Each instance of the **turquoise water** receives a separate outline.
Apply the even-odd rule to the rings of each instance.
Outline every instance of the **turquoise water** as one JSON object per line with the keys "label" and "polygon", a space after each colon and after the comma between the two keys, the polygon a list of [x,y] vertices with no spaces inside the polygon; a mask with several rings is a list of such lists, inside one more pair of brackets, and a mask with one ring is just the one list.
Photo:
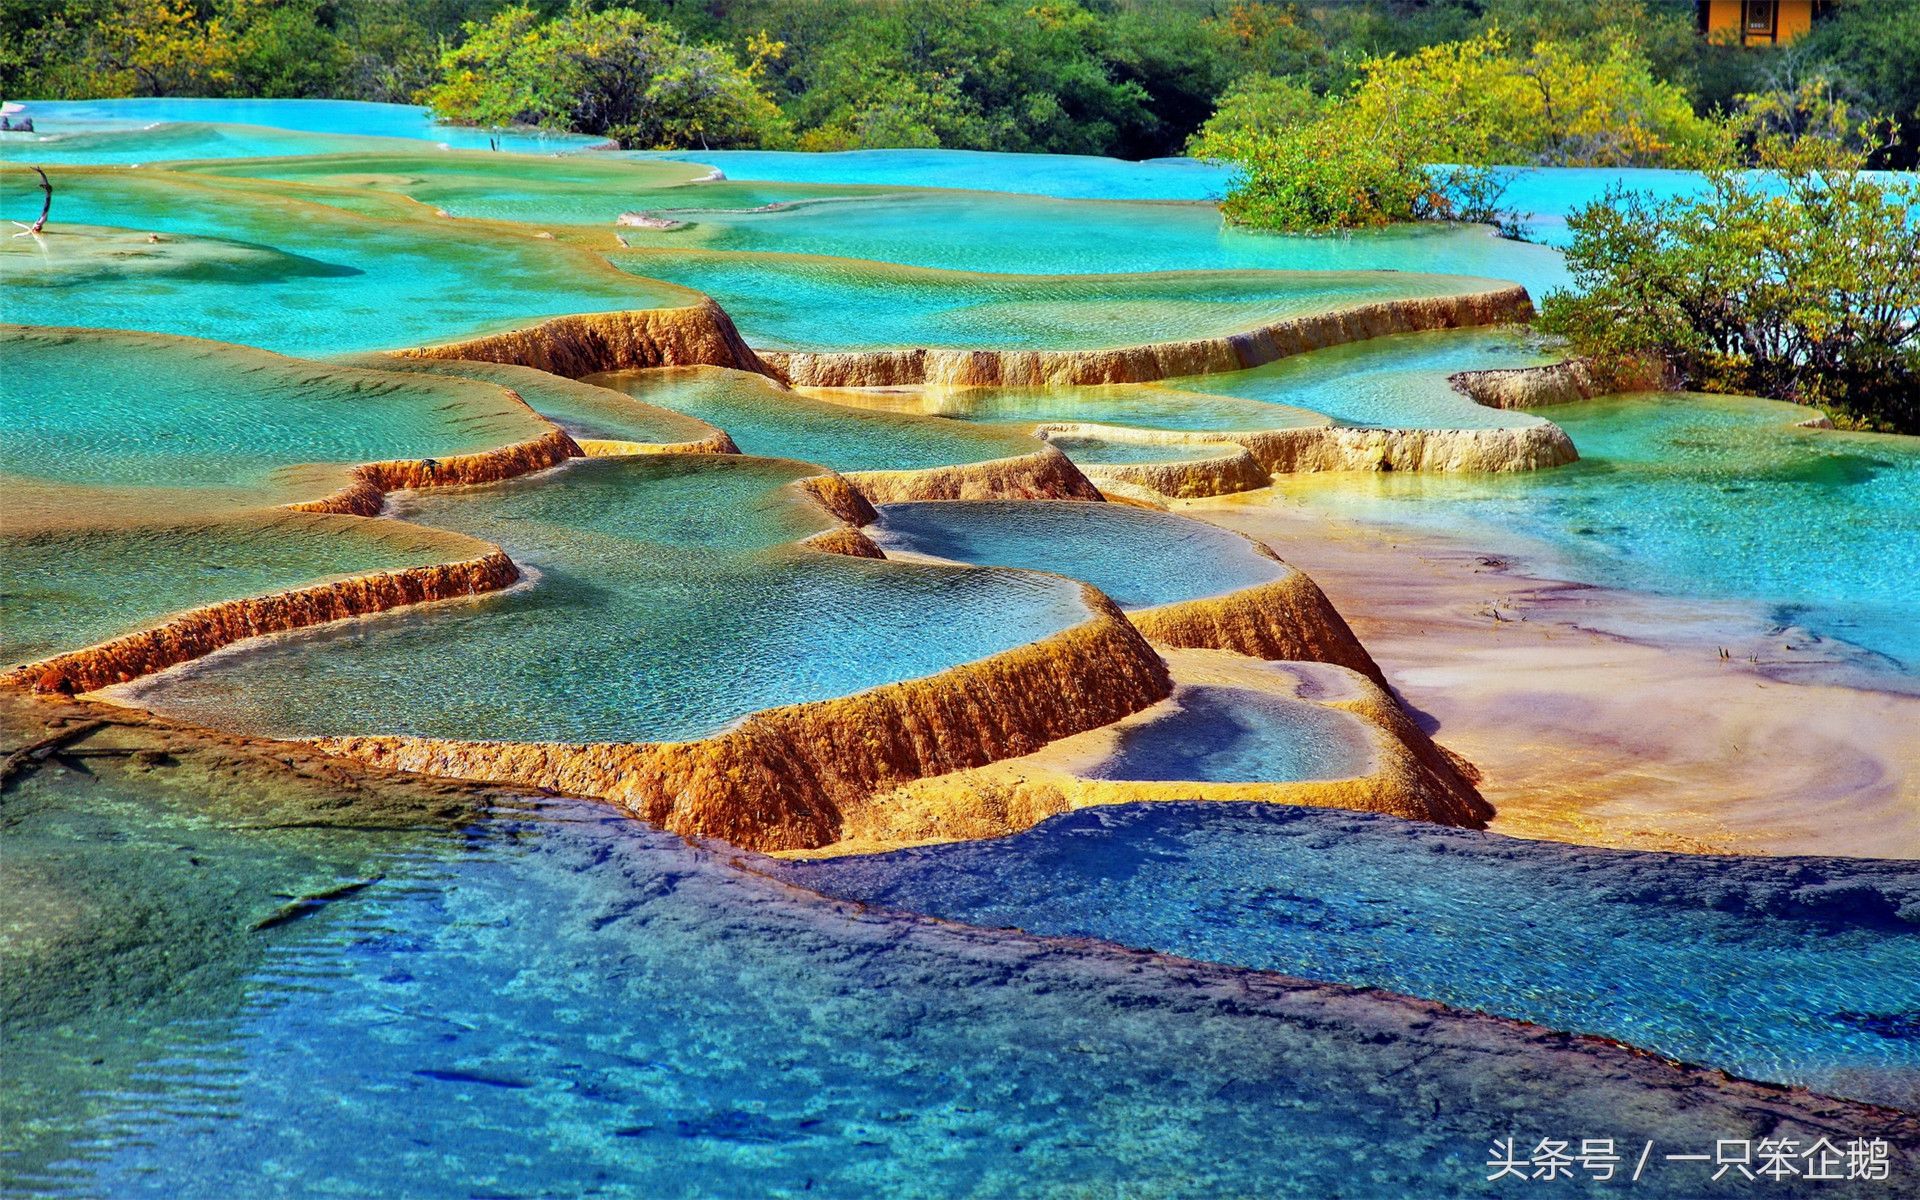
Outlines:
{"label": "turquoise water", "polygon": [[1253,689],[1208,685],[1182,687],[1175,692],[1175,710],[1122,731],[1115,751],[1086,774],[1093,779],[1149,781],[1279,782],[1352,778],[1370,773],[1374,765],[1374,732],[1354,715],[1307,701],[1284,698]]}
{"label": "turquoise water", "polygon": [[1401,298],[1455,294],[1494,286],[1487,279],[1388,272],[1201,272],[1190,274],[1019,276],[910,269],[857,261],[660,251],[617,255],[623,269],[705,292],[721,304],[755,348],[833,350],[917,347],[1020,349],[1097,349],[1226,334],[1328,309]]}
{"label": "turquoise water", "polygon": [[1034,453],[1042,447],[1038,440],[1019,433],[920,416],[853,408],[789,391],[763,375],[718,368],[669,368],[611,373],[589,377],[590,383],[724,428],[744,453],[812,462],[841,471],[930,468]]}
{"label": "turquoise water", "polygon": [[[1696,1143],[1773,1131],[1773,1120],[1698,1095],[1674,1100],[1641,1069],[1564,1060],[1542,1073],[1538,1036],[1376,997],[1335,995],[1258,975],[945,925],[825,903],[594,806],[563,801],[510,802],[472,823],[382,800],[380,789],[250,799],[261,819],[183,766],[137,769],[103,758],[93,779],[43,769],[9,794],[10,844],[36,856],[0,901],[35,934],[5,978],[31,1008],[15,1011],[23,1055],[87,1094],[53,1094],[30,1112],[34,1158],[0,1161],[7,1190],[29,1195],[253,1196],[324,1190],[339,1196],[1079,1196],[1083,1195],[1482,1196],[1490,1139],[1583,1134]],[[43,962],[95,964],[105,955],[142,988],[138,1003],[49,981]],[[1699,1176],[1657,1162],[1635,1193],[1697,1197]],[[168,957],[146,955],[139,934],[158,929],[174,940]],[[1069,898],[1083,895],[1087,873],[1062,864]],[[1166,878],[1177,864],[1152,863],[1134,878]],[[1231,914],[1214,912],[1209,928],[1236,929]]]}
{"label": "turquoise water", "polygon": [[383,459],[441,456],[485,450],[539,437],[550,428],[499,385],[321,365],[216,343],[135,334],[0,327],[0,347],[9,367],[4,390],[9,434],[0,447],[0,470],[14,476],[93,487],[172,487],[227,492],[256,503],[277,497],[316,499],[340,485],[338,477],[303,486],[282,476],[284,468],[313,463],[352,464]]}
{"label": "turquoise water", "polygon": [[881,523],[868,531],[880,545],[951,560],[993,566],[1050,571],[1091,583],[1125,608],[1145,607],[1228,593],[1284,577],[1289,568],[1257,551],[1248,539],[1209,524],[1151,510],[1098,502],[1042,501],[939,501],[883,505]]}
{"label": "turquoise water", "polygon": [[279,735],[398,733],[460,739],[611,741],[681,740],[710,734],[755,710],[846,694],[935,672],[1032,641],[1087,619],[1077,583],[1028,573],[923,566],[816,553],[787,544],[835,524],[788,485],[818,470],[805,464],[720,456],[582,460],[557,472],[485,488],[416,494],[404,514],[412,520],[494,542],[538,575],[531,587],[282,637],[157,679],[139,693],[140,704],[202,724]]}
{"label": "turquoise water", "polygon": [[721,169],[729,180],[814,184],[859,184],[901,188],[946,188],[1040,195],[1067,199],[1189,201],[1216,200],[1226,191],[1231,169],[1189,159],[1165,158],[1137,162],[1096,156],[1008,153],[958,150],[884,149],[828,153],[747,150],[634,152],[634,156],[706,164]]}
{"label": "turquoise water", "polygon": [[[204,521],[181,520],[182,513],[154,513],[152,503],[126,506],[117,520],[99,527],[33,528],[32,515],[18,507],[9,512],[0,539],[0,663],[15,664],[82,647],[144,626],[169,613],[222,600],[269,593],[310,584],[332,576],[429,564],[475,556],[485,549],[462,539],[390,522],[308,513],[278,512]],[[79,506],[62,496],[36,507],[70,517]]]}
{"label": "turquoise water", "polygon": [[[58,237],[0,239],[0,273],[7,285],[6,317],[13,322],[134,329],[211,338],[292,354],[317,355],[403,347],[459,338],[561,314],[685,304],[689,293],[614,271],[599,256],[563,243],[477,231],[370,192],[368,213],[304,203],[228,180],[158,171],[56,171]],[[204,239],[215,239],[230,258],[238,248],[243,267],[225,271],[156,272],[144,264],[66,241],[68,224],[117,227],[138,234],[154,232],[196,250]],[[0,172],[0,198],[9,214],[38,210],[39,192],[31,174],[12,167]],[[84,261],[84,268],[59,269],[64,254]]]}
{"label": "turquoise water", "polygon": [[[599,153],[549,156],[449,152],[383,143],[370,149],[272,161],[228,161],[197,164],[181,169],[197,175],[288,182],[307,188],[348,189],[315,197],[329,204],[353,205],[355,191],[374,190],[408,197],[457,217],[536,225],[580,225],[612,228],[623,213],[671,207],[750,210],[767,204],[826,203],[846,195],[866,195],[858,189],[698,182],[700,167],[664,161],[641,161]],[[644,235],[628,226],[623,236]]]}
{"label": "turquoise water", "polygon": [[[22,115],[35,120],[33,135],[0,134],[0,154],[21,161],[111,163],[329,152],[360,147],[359,138],[424,140],[460,149],[487,149],[491,137],[506,151],[553,152],[582,149],[603,139],[530,130],[497,132],[434,123],[428,110],[416,106],[333,100],[266,100],[145,97],[86,101],[27,101]],[[286,133],[318,136],[289,138]]]}
{"label": "turquoise water", "polygon": [[1194,432],[1242,431],[1324,425],[1327,419],[1315,413],[1263,401],[1192,391],[1157,383],[1073,386],[1054,388],[875,389],[837,393],[845,403],[891,411],[934,415],[959,420],[1028,427],[1041,423],[1086,422],[1151,429]]}
{"label": "turquoise water", "polygon": [[1550,413],[1581,450],[1579,463],[1522,477],[1413,474],[1279,477],[1281,491],[1333,514],[1470,537],[1490,549],[1521,540],[1554,576],[1678,596],[1752,602],[1782,626],[1800,626],[1883,655],[1878,668],[1911,676],[1920,669],[1920,610],[1913,602],[1911,581],[1920,577],[1920,438],[1807,430],[1791,426],[1808,410],[1760,400],[1692,395],[1644,395],[1557,406]]}
{"label": "turquoise water", "polygon": [[717,430],[701,420],[635,400],[633,396],[526,367],[465,360],[406,358],[384,355],[365,355],[342,360],[351,364],[378,370],[480,380],[511,389],[536,411],[578,438],[666,444],[705,440]]}
{"label": "turquoise water", "polygon": [[1909,1107],[1920,1105],[1920,872],[1910,864],[1838,860],[1693,857],[1577,848],[1365,815],[1267,805],[1212,804],[1105,807],[1062,816],[1012,838],[781,867],[782,877],[835,895],[991,927],[1100,938],[1197,958],[1376,986],[1616,1039],[1739,1074]]}
{"label": "turquoise water", "polygon": [[1167,381],[1169,387],[1285,405],[1322,413],[1341,425],[1431,429],[1523,427],[1540,423],[1536,415],[1481,406],[1450,386],[1449,376],[1459,371],[1534,366],[1563,361],[1565,354],[1542,346],[1513,329],[1493,329],[1406,334],[1384,337],[1289,357],[1252,370]]}
{"label": "turquoise water", "polygon": [[708,249],[808,254],[884,261],[931,268],[1014,274],[1060,274],[1217,270],[1393,270],[1495,278],[1522,283],[1537,298],[1569,283],[1560,253],[1548,247],[1497,238],[1480,226],[1410,226],[1336,236],[1288,236],[1229,228],[1213,205],[1075,201],[987,194],[907,191],[854,202],[795,206],[768,212],[686,212],[693,227],[669,233],[634,231],[628,237],[634,246],[674,247],[693,239]]}
{"label": "turquoise water", "polygon": [[1225,443],[1159,443],[1123,441],[1091,436],[1055,434],[1047,440],[1080,465],[1116,465],[1184,462],[1240,452],[1240,447]]}

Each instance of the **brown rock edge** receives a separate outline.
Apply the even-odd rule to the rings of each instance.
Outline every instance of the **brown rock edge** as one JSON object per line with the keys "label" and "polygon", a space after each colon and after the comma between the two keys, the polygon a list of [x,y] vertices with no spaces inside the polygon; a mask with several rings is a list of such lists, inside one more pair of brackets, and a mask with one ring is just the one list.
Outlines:
{"label": "brown rock edge", "polygon": [[318,738],[316,746],[379,766],[443,776],[506,782],[604,798],[647,821],[684,835],[716,837],[756,851],[796,849],[830,844],[873,797],[907,782],[1026,754],[1059,737],[1100,727],[1167,697],[1172,688],[1164,663],[1113,603],[1095,589],[1082,586],[1090,619],[1050,637],[935,674],[838,698],[763,710],[712,738],[680,743],[498,743],[391,737]]}
{"label": "brown rock edge", "polygon": [[1044,386],[1148,382],[1178,376],[1243,370],[1295,354],[1389,334],[1484,325],[1527,319],[1533,314],[1531,300],[1523,287],[1509,286],[1458,295],[1387,300],[1297,317],[1222,336],[1086,351],[911,349],[839,352],[760,352],[759,359],[793,386],[854,387],[936,384],[950,386]]}
{"label": "brown rock edge", "polygon": [[526,366],[574,379],[598,372],[671,366],[711,365],[776,375],[742,339],[728,314],[710,298],[691,306],[558,316],[524,328],[439,345],[394,352],[404,357],[481,361]]}
{"label": "brown rock edge", "polygon": [[0,675],[0,684],[67,696],[122,683],[191,660],[246,639],[379,612],[411,604],[477,594],[508,586],[519,577],[518,567],[499,549],[465,561],[359,575],[277,594],[221,602],[183,612],[149,628],[89,647],[24,665]]}

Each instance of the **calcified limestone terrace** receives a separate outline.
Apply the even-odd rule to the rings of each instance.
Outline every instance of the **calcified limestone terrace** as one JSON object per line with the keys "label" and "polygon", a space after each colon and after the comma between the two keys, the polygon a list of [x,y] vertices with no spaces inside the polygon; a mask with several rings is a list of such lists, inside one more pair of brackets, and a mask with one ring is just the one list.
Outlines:
{"label": "calcified limestone terrace", "polygon": [[[12,662],[60,651],[16,667],[3,677],[11,684],[69,693],[132,679],[260,634],[503,587],[519,576],[513,563],[488,543],[404,525],[343,519],[378,513],[388,490],[490,481],[544,468],[580,451],[508,390],[481,381],[422,378],[319,364],[179,338],[6,327],[0,333],[11,367],[8,414],[20,421],[0,460],[12,502],[5,537],[9,569],[7,658]],[[377,447],[433,452],[418,458],[353,463]],[[167,562],[195,562],[197,572],[167,571]]]}
{"label": "calcified limestone terrace", "polygon": [[[1294,662],[1270,668],[1233,653],[1173,651],[1173,698],[1095,730],[1061,739],[1029,755],[902,784],[848,815],[837,841],[789,852],[803,858],[875,853],[904,846],[1005,836],[1064,812],[1101,805],[1189,801],[1246,801],[1367,811],[1455,826],[1483,828],[1492,811],[1474,788],[1470,769],[1432,742],[1377,683],[1345,668]],[[1156,764],[1128,755],[1128,743],[1156,737],[1191,748],[1204,735],[1186,712],[1188,706],[1259,721],[1262,708],[1280,708],[1277,723],[1289,736],[1322,736],[1297,767],[1286,765],[1271,733],[1253,732],[1238,770],[1214,771],[1190,758]],[[1220,735],[1218,720],[1205,723],[1212,736]]]}
{"label": "calcified limestone terrace", "polygon": [[[834,387],[930,385],[943,386],[1058,386],[1150,381],[1194,374],[1238,371],[1312,350],[1394,333],[1471,326],[1523,319],[1532,313],[1525,289],[1496,286],[1467,291],[1472,282],[1435,277],[1435,286],[1460,286],[1458,295],[1404,296],[1374,300],[1321,297],[1317,308],[1267,296],[1249,303],[1248,310],[1308,308],[1309,312],[1279,320],[1253,321],[1215,336],[1151,342],[1109,349],[1005,349],[933,348],[831,352],[763,351],[763,358],[794,385]],[[1108,286],[1124,291],[1138,279],[1112,279]],[[1053,336],[1071,345],[1077,338],[1070,332]]]}
{"label": "calcified limestone terrace", "polygon": [[[7,1055],[32,1077],[0,1092],[31,1143],[0,1180],[117,1195],[272,1191],[292,1155],[359,1188],[552,1194],[583,1179],[647,1194],[801,1191],[1033,1194],[1033,1173],[1168,1193],[1475,1194],[1488,1131],[1712,1139],[1812,1130],[1903,1134],[1903,1118],[1414,1002],[1259,976],[1262,966],[1411,991],[1867,1099],[1911,1103],[1900,980],[1907,887],[1870,863],[1631,867],[1430,826],[1498,824],[1477,778],[1381,686],[1446,687],[1368,651],[1382,623],[1348,625],[1313,582],[1254,543],[1105,497],[1209,514],[1302,470],[1333,492],[1455,487],[1434,520],[1502,496],[1587,538],[1704,544],[1654,505],[1593,514],[1580,498],[1613,476],[1656,497],[1676,483],[1619,451],[1587,395],[1650,382],[1563,363],[1505,328],[1552,279],[1553,254],[1459,229],[1312,240],[1223,231],[1211,206],[1092,205],[896,190],[696,182],[705,168],[358,145],[323,126],[295,137],[206,127],[153,133],[153,157],[200,146],[226,163],[56,170],[57,235],[5,246],[10,315],[229,337],[331,363],[154,348],[146,369],[59,369],[104,404],[42,403],[8,483],[35,523],[9,526],[7,688],[10,759],[7,905]],[[1238,971],[832,907],[751,881],[811,869],[863,901],[861,852],[926,841],[982,840],[974,878],[895,893],[927,913],[1203,954]],[[1836,438],[1831,462],[1770,464],[1767,486],[1703,512],[1793,504],[1856,531],[1894,572],[1910,549],[1877,533],[1905,496],[1905,458]],[[832,862],[812,866],[678,844],[588,805],[385,775],[371,764],[580,792],[677,831]],[[114,695],[282,739],[255,742],[56,696],[141,675]],[[1485,913],[1557,933],[1507,979]],[[1575,457],[1564,432],[1514,410],[1552,403],[1598,462],[1522,478]],[[1649,900],[1629,925],[1584,918],[1617,882]],[[608,1057],[606,1013],[661,1012],[633,1044]],[[73,160],[142,145],[120,133],[47,146]],[[1826,505],[1842,486],[1881,497],[1880,513]],[[1683,427],[1676,462],[1723,449]],[[0,198],[17,205],[33,180],[6,168]],[[1271,831],[1314,830],[1289,862]],[[1640,971],[1683,945],[1687,972]],[[1696,1014],[1687,970],[1716,980]],[[1363,893],[1405,875],[1417,896]],[[411,1119],[386,1120],[398,1084]]]}
{"label": "calcified limestone terrace", "polygon": [[[826,483],[810,465],[747,459],[590,459],[553,478],[412,504],[411,519],[500,542],[541,572],[533,587],[473,609],[441,609],[367,626],[350,652],[294,639],[147,684],[130,698],[166,711],[283,734],[339,732],[333,746],[411,769],[519,780],[607,797],[673,828],[767,847],[818,844],[837,836],[841,811],[884,785],[1030,751],[1056,736],[1105,723],[1165,694],[1160,660],[1103,596],[1054,576],[876,562],[786,549],[794,539],[830,533],[828,548],[866,550],[863,538],[831,526],[812,496],[856,518],[868,514],[855,491]],[[931,606],[946,619],[938,645],[917,641],[918,617]],[[613,743],[569,744],[568,733],[628,733]],[[745,654],[760,676],[744,683],[724,664]],[[356,736],[398,725],[417,735],[397,742]],[[497,741],[476,743],[446,735],[476,727]],[[649,738],[706,734],[702,741],[652,745]],[[818,701],[781,707],[776,700],[812,692]],[[722,602],[745,594],[762,598],[753,609]]]}
{"label": "calcified limestone terrace", "polygon": [[[440,220],[411,201],[359,187],[307,194],[265,181],[193,175],[172,169],[49,168],[62,213],[55,231],[72,223],[177,241],[219,241],[273,249],[244,273],[145,272],[138,259],[120,260],[78,287],[72,272],[8,271],[8,319],[46,325],[86,325],[233,340],[287,354],[310,356],[430,344],[578,311],[665,308],[699,303],[698,293],[620,272],[586,245],[535,236],[538,231],[496,223]],[[0,165],[0,202],[13,212],[38,203],[37,176],[9,165]],[[59,236],[8,242],[6,262],[20,255],[58,262],[64,251]]]}

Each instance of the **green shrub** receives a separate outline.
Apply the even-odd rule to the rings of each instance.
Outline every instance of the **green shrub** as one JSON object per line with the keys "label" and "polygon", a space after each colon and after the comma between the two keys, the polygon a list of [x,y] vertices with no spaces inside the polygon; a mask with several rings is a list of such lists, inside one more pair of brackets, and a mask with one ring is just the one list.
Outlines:
{"label": "green shrub", "polygon": [[1865,428],[1920,433],[1920,228],[1914,209],[1920,189],[1862,173],[1869,152],[1821,136],[1759,135],[1754,147],[1765,176],[1718,165],[1706,171],[1706,194],[1663,201],[1618,190],[1573,215],[1567,263],[1578,290],[1548,296],[1541,323],[1604,363],[1657,354],[1672,363],[1691,385],[1707,390],[1749,393],[1829,407],[1840,418]]}
{"label": "green shrub", "polygon": [[777,145],[787,139],[785,119],[756,81],[758,63],[743,68],[727,49],[689,44],[673,28],[630,9],[589,10],[577,6],[556,19],[544,20],[530,7],[505,8],[486,23],[467,25],[467,41],[442,55],[443,82],[425,92],[425,101],[444,119],[490,126],[526,124],[608,136],[629,149]]}
{"label": "green shrub", "polygon": [[1616,31],[1604,44],[1541,41],[1519,54],[1496,28],[1467,40],[1364,61],[1352,90],[1301,114],[1303,106],[1279,88],[1249,90],[1222,107],[1196,142],[1196,153],[1238,166],[1240,175],[1224,206],[1231,219],[1251,225],[1293,231],[1316,231],[1400,221],[1492,216],[1488,174],[1467,169],[1501,164],[1652,165],[1693,161],[1716,142],[1714,123],[1695,115],[1681,88],[1655,80],[1633,37]]}

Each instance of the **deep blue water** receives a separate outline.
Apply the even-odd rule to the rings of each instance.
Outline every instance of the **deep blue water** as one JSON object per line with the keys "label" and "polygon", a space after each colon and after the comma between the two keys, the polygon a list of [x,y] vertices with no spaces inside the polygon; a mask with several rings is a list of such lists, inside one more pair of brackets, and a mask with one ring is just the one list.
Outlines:
{"label": "deep blue water", "polygon": [[[155,1056],[144,1074],[106,1089],[63,1167],[11,1183],[34,1193],[115,1196],[1068,1196],[1073,1195],[1464,1196],[1485,1194],[1486,1146],[1494,1136],[1566,1133],[1711,1144],[1713,1136],[1755,1136],[1752,1117],[1675,1098],[1620,1069],[1562,1055],[1544,1074],[1536,1037],[1386,1000],[1318,992],[1262,976],[933,924],[824,904],[594,807],[555,801],[353,867],[371,882],[272,936],[238,1011],[210,1010],[143,1029]],[[1056,863],[1067,899],[1090,897],[1089,879],[1173,883],[1150,835],[1135,856],[1093,854],[1082,816],[1010,847],[1067,834],[1076,858]],[[1231,872],[1269,897],[1259,921],[1315,907],[1254,860]],[[1635,1195],[1698,1196],[1698,1178],[1675,1166],[1644,1181]],[[845,883],[899,859],[793,872],[819,883]],[[1859,962],[1848,923],[1816,925],[1843,945],[1825,953]],[[1663,1003],[1627,980],[1616,997],[1623,1012]],[[1597,936],[1557,926],[1534,936],[1569,938],[1610,962]],[[1029,880],[1012,869],[982,876],[1021,897]],[[1497,944],[1459,960],[1499,976]],[[1517,928],[1536,913],[1493,911],[1480,924]],[[1305,817],[1332,841],[1343,817]],[[1401,846],[1367,862],[1391,873]]]}
{"label": "deep blue water", "polygon": [[980,925],[1053,935],[1094,937],[1201,959],[1380,987],[1571,1030],[1594,1033],[1743,1075],[1910,1106],[1920,1105],[1920,865],[1846,860],[1693,857],[1569,847],[1375,816],[1269,805],[1213,803],[1086,809],[1009,838],[783,866],[782,877],[834,895]]}

